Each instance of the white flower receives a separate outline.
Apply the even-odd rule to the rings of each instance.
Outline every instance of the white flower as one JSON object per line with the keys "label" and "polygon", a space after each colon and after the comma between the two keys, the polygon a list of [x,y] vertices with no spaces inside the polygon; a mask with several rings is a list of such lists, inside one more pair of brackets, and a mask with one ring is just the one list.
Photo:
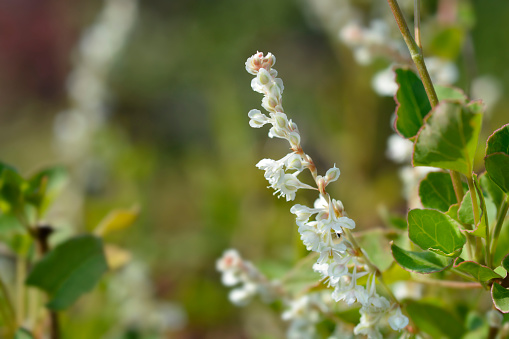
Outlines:
{"label": "white flower", "polygon": [[356,299],[367,299],[367,293],[363,286],[357,286],[357,279],[369,273],[367,272],[356,273],[356,267],[354,267],[353,272],[343,277],[349,281],[348,285],[344,286],[338,285],[332,294],[332,298],[336,301],[343,300],[350,306],[358,300]]}
{"label": "white flower", "polygon": [[262,112],[256,109],[252,109],[254,110],[249,111],[248,116],[250,119],[249,123],[251,127],[256,128],[260,128],[266,124],[270,122],[270,119],[265,115],[261,113]]}
{"label": "white flower", "polygon": [[389,317],[388,321],[392,329],[398,331],[405,328],[408,324],[409,320],[406,316],[402,314],[400,307],[398,307],[395,312],[391,317]]}
{"label": "white flower", "polygon": [[294,205],[290,210],[291,213],[296,215],[296,222],[298,226],[302,226],[308,222],[310,217],[314,214],[315,214],[320,210],[315,208],[310,208],[306,206],[298,204]]}
{"label": "white flower", "polygon": [[242,287],[236,288],[230,291],[229,296],[230,301],[234,304],[238,306],[243,306],[247,305],[256,294],[258,289],[257,284],[253,283],[246,282]]}
{"label": "white flower", "polygon": [[242,263],[242,259],[239,254],[237,250],[233,249],[229,249],[224,252],[222,257],[216,261],[216,269],[221,272],[228,271],[228,270],[237,269]]}
{"label": "white flower", "polygon": [[354,329],[354,334],[361,334],[366,335],[370,339],[384,339],[376,326],[380,319],[381,315],[377,314],[366,313],[361,310],[361,318],[359,323]]}
{"label": "white flower", "polygon": [[355,222],[351,219],[347,217],[337,217],[335,211],[333,207],[334,205],[330,199],[329,204],[329,211],[327,219],[319,220],[318,228],[324,232],[328,232],[332,229],[339,233],[343,233],[343,228],[351,229],[355,228]]}
{"label": "white flower", "polygon": [[287,201],[291,201],[295,199],[295,194],[298,189],[315,189],[310,186],[299,181],[295,174],[284,174],[283,178],[273,187],[277,190],[273,193],[275,194],[279,193],[279,197],[285,197]]}
{"label": "white flower", "polygon": [[298,230],[301,235],[301,239],[306,247],[307,250],[315,251],[315,252],[319,251],[320,248],[322,243],[322,239],[320,234],[315,227],[313,227],[306,225],[301,225]]}
{"label": "white flower", "polygon": [[260,68],[269,69],[275,64],[276,58],[270,53],[269,53],[264,57],[262,52],[258,52],[246,60],[246,64],[245,62],[246,69],[250,74],[255,75],[259,72]]}

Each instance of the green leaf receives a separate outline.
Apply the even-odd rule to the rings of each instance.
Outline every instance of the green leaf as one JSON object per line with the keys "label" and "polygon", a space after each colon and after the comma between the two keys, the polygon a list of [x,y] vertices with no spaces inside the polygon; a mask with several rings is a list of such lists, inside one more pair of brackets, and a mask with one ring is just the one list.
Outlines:
{"label": "green leaf", "polygon": [[509,313],[509,290],[508,290],[497,283],[493,283],[491,291],[492,298],[495,306],[500,312],[505,313]]}
{"label": "green leaf", "polygon": [[445,214],[452,218],[454,220],[458,222],[460,222],[460,220],[458,218],[459,203],[458,205],[457,203],[452,205],[451,205],[447,212]]}
{"label": "green leaf", "polygon": [[33,339],[33,337],[31,333],[25,329],[24,328],[20,328],[16,331],[14,339]]}
{"label": "green leaf", "polygon": [[418,76],[411,70],[407,68],[398,68],[395,70],[396,76],[396,82],[399,86],[394,100],[397,102],[396,115],[396,119],[394,123],[395,130],[405,138],[412,138],[416,135],[423,124],[424,117],[430,112],[431,108],[426,92],[422,83]]}
{"label": "green leaf", "polygon": [[430,52],[433,55],[449,60],[455,60],[458,56],[461,51],[462,46],[465,33],[463,27],[449,27],[440,30],[433,38],[429,46]]}
{"label": "green leaf", "polygon": [[414,146],[413,162],[414,166],[429,166],[458,171],[469,176],[472,171],[473,161],[482,120],[482,114],[478,114],[478,108],[475,104],[470,104],[466,106],[458,102],[441,101],[427,117],[425,123],[418,133]]}
{"label": "green leaf", "polygon": [[431,304],[410,300],[408,300],[406,309],[411,318],[419,329],[429,334],[433,338],[450,338],[452,339],[461,338],[465,331],[465,329],[462,321],[453,314],[443,308]]}
{"label": "green leaf", "polygon": [[[480,218],[479,223],[475,225],[474,231],[466,230],[466,231],[476,236],[486,238],[486,227],[487,229],[486,221],[484,217],[484,213],[488,213],[488,220],[494,220],[496,213],[496,209],[495,205],[491,199],[485,198],[485,212],[481,208],[482,204],[477,194],[476,195],[478,203],[478,211]],[[466,224],[474,224],[474,220],[472,203],[470,191],[468,191],[464,196],[463,200],[460,207],[458,211],[458,218],[461,223]]]}
{"label": "green leaf", "polygon": [[89,291],[95,286],[104,272],[108,269],[103,250],[102,242],[99,238],[89,235],[83,235],[68,240],[56,247],[35,264],[27,279],[26,284],[35,286],[47,292],[50,296],[50,300],[47,305],[49,309],[58,310],[62,310],[68,307],[76,301],[80,296]]}
{"label": "green leaf", "polygon": [[509,194],[509,124],[506,124],[492,134],[489,138],[487,142],[485,162],[486,171],[490,177],[504,192]]}
{"label": "green leaf", "polygon": [[11,167],[2,164],[0,167],[0,209],[5,213],[17,214],[23,211],[24,201],[23,193],[26,186],[25,180]]}
{"label": "green leaf", "polygon": [[502,267],[507,271],[509,271],[509,254],[507,255],[506,255],[503,259],[501,263]]}
{"label": "green leaf", "polygon": [[406,270],[423,274],[433,273],[442,271],[450,266],[454,260],[453,258],[443,257],[428,251],[422,252],[413,252],[405,250],[392,243],[391,249],[394,258],[399,265]]}
{"label": "green leaf", "polygon": [[459,101],[463,103],[466,103],[468,99],[464,92],[460,89],[455,87],[449,86],[435,85],[435,90],[439,101],[446,100],[455,100]]}
{"label": "green leaf", "polygon": [[67,182],[68,178],[68,173],[66,169],[62,167],[52,167],[40,171],[31,177],[28,181],[28,187],[25,193],[25,197],[26,201],[34,205],[39,212],[39,214],[43,214],[63,188]]}
{"label": "green leaf", "polygon": [[[458,217],[460,221],[461,222],[465,224],[474,224],[474,219],[472,203],[471,194],[469,190],[464,196],[459,209],[458,212]],[[476,194],[478,205],[476,206],[480,206],[480,201]],[[479,207],[478,210],[479,215],[481,214],[481,210]]]}
{"label": "green leaf", "polygon": [[423,207],[437,209],[443,212],[447,212],[450,206],[457,202],[453,185],[449,174],[444,172],[430,172],[421,182],[419,186],[419,194]]}
{"label": "green leaf", "polygon": [[409,237],[413,242],[425,250],[430,250],[441,255],[450,256],[458,256],[461,252],[461,250],[466,241],[465,237],[460,231],[460,225],[453,219],[447,215],[439,211],[431,209],[415,209],[409,211],[408,215]]}
{"label": "green leaf", "polygon": [[94,235],[95,234],[102,237],[110,233],[128,228],[130,226],[135,222],[139,215],[139,206],[134,206],[129,209],[117,209],[110,211],[107,215],[99,224],[94,231]]}
{"label": "green leaf", "polygon": [[492,279],[503,278],[499,275],[490,268],[473,261],[465,261],[459,257],[455,263],[454,267],[460,271],[466,273],[470,275],[475,279],[480,282],[486,282]]}
{"label": "green leaf", "polygon": [[504,192],[500,188],[490,177],[485,171],[484,173],[479,176],[479,179],[481,187],[487,194],[487,195],[494,203],[498,211],[504,199]]}

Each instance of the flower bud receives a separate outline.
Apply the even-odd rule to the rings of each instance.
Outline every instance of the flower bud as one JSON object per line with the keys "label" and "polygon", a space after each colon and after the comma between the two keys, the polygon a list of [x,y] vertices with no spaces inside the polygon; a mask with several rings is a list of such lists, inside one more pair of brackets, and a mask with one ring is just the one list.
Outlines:
{"label": "flower bud", "polygon": [[335,181],[339,178],[340,174],[340,170],[334,165],[334,167],[330,169],[326,172],[325,178],[326,184],[328,184]]}
{"label": "flower bud", "polygon": [[246,60],[245,66],[247,71],[247,72],[251,74],[256,75],[261,67],[262,67],[263,58],[263,54],[262,52],[258,52]]}
{"label": "flower bud", "polygon": [[269,122],[269,118],[256,109],[252,109],[254,110],[249,111],[248,116],[251,120],[249,122],[250,126],[254,128],[259,128]]}
{"label": "flower bud", "polygon": [[303,169],[302,160],[300,156],[301,155],[293,154],[287,159],[286,166],[289,169],[294,169],[298,171],[302,171]]}
{"label": "flower bud", "polygon": [[288,140],[290,144],[293,149],[296,149],[300,147],[300,136],[298,132],[291,132],[288,137]]}
{"label": "flower bud", "polygon": [[269,73],[266,69],[262,68],[260,68],[257,75],[259,81],[262,85],[266,85],[270,82],[271,78],[271,77]]}

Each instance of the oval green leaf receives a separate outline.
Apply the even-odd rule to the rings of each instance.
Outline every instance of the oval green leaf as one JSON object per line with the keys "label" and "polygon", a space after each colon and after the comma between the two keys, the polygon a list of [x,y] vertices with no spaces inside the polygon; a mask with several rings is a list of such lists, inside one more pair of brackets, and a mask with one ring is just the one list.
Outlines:
{"label": "oval green leaf", "polygon": [[414,252],[405,250],[393,244],[392,244],[391,248],[394,259],[403,269],[413,272],[424,274],[434,273],[442,271],[450,266],[454,259],[452,258],[441,256],[428,251],[422,252]]}
{"label": "oval green leaf", "polygon": [[47,292],[50,296],[50,300],[46,307],[55,310],[61,310],[67,308],[76,301],[79,297],[93,288],[108,268],[104,254],[102,242],[99,238],[89,235],[83,235],[68,240],[60,244],[47,254],[38,262],[34,266],[27,279],[26,284],[37,287]]}
{"label": "oval green leaf", "polygon": [[408,220],[409,238],[416,244],[425,250],[430,250],[441,255],[450,256],[458,256],[461,252],[461,250],[466,241],[465,235],[460,232],[460,225],[453,219],[449,216],[437,210],[429,209],[415,209],[408,212]]}
{"label": "oval green leaf", "polygon": [[503,277],[495,272],[490,268],[473,261],[465,261],[459,257],[455,263],[454,267],[460,271],[466,273],[470,275],[475,279],[480,282],[486,282],[493,279],[501,278]]}
{"label": "oval green leaf", "polygon": [[472,172],[473,160],[476,148],[482,120],[482,114],[478,113],[479,105],[471,104],[466,106],[458,102],[441,101],[425,119],[425,123],[418,133],[414,146],[413,162],[414,166],[429,166],[458,171],[468,176]]}
{"label": "oval green leaf", "polygon": [[430,112],[431,108],[426,92],[422,83],[418,76],[411,70],[407,68],[398,68],[395,70],[396,76],[396,82],[399,86],[395,96],[395,100],[397,104],[396,112],[396,119],[394,123],[395,130],[401,135],[406,138],[411,138],[415,136],[423,124],[424,117]]}
{"label": "oval green leaf", "polygon": [[447,212],[450,206],[457,202],[452,182],[449,174],[444,172],[430,172],[421,182],[419,186],[419,194],[423,207],[437,209],[443,212]]}
{"label": "oval green leaf", "polygon": [[505,193],[509,193],[509,124],[506,124],[494,132],[488,139],[486,149],[485,166],[489,176]]}
{"label": "oval green leaf", "polygon": [[497,283],[493,283],[491,291],[493,301],[495,306],[500,312],[505,313],[509,313],[509,290],[508,290]]}

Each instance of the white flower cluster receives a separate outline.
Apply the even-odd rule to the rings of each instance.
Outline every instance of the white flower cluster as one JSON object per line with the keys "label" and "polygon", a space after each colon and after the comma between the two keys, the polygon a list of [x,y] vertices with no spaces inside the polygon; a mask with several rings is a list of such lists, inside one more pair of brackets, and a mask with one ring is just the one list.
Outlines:
{"label": "white flower cluster", "polygon": [[234,288],[230,291],[229,298],[232,303],[238,306],[243,306],[248,304],[255,295],[260,295],[263,301],[270,302],[273,300],[278,288],[276,283],[268,281],[256,268],[251,262],[243,260],[235,249],[230,249],[225,251],[223,255],[216,263],[216,269],[222,273],[222,283],[227,286],[234,286],[240,284],[242,286]]}
{"label": "white flower cluster", "polygon": [[[259,128],[266,124],[272,124],[268,137],[277,137],[285,139],[289,142],[293,152],[279,160],[263,159],[256,166],[265,171],[265,177],[274,190],[289,201],[294,200],[296,191],[300,188],[318,189],[320,196],[313,208],[298,204],[293,206],[290,211],[296,215],[296,221],[301,238],[307,249],[319,253],[319,258],[312,268],[322,275],[324,281],[334,288],[332,297],[336,302],[342,300],[351,305],[357,302],[361,304],[361,323],[354,329],[354,334],[366,334],[370,338],[382,338],[377,326],[383,315],[393,308],[386,298],[377,294],[375,286],[375,272],[369,267],[364,259],[365,254],[342,236],[355,227],[355,222],[346,216],[341,201],[332,199],[325,190],[326,185],[339,179],[340,171],[335,166],[327,171],[325,176],[317,175],[313,160],[301,149],[300,136],[296,124],[287,118],[283,112],[282,101],[283,84],[281,79],[276,78],[277,72],[272,68],[276,58],[270,53],[266,56],[258,52],[246,61],[246,70],[251,74],[256,75],[251,84],[254,91],[264,94],[262,105],[268,112],[269,116],[264,115],[258,110],[251,110],[248,115],[252,127]],[[408,320],[398,309],[388,322],[397,331],[407,326]],[[316,188],[304,184],[297,179],[297,174],[308,168],[315,179]],[[358,284],[358,279],[369,274],[367,287]],[[296,171],[290,174],[286,173],[284,169]]]}

